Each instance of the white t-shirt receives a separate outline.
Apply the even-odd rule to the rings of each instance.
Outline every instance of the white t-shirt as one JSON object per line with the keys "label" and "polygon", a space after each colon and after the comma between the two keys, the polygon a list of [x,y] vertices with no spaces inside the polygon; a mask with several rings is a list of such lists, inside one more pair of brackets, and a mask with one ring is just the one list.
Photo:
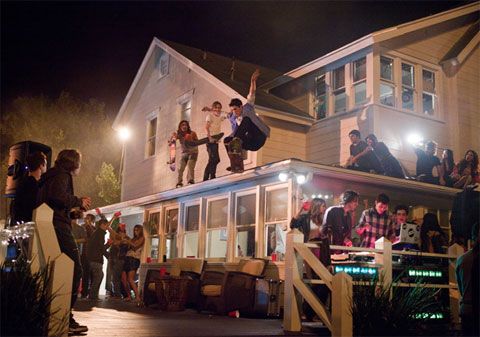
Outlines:
{"label": "white t-shirt", "polygon": [[308,238],[309,240],[319,238],[320,236],[320,226],[318,226],[312,221],[310,221],[310,231],[308,235],[309,236]]}
{"label": "white t-shirt", "polygon": [[210,135],[215,135],[221,133],[221,122],[226,119],[225,115],[223,114],[222,114],[219,116],[214,115],[213,113],[209,113],[206,118],[206,121],[210,123]]}

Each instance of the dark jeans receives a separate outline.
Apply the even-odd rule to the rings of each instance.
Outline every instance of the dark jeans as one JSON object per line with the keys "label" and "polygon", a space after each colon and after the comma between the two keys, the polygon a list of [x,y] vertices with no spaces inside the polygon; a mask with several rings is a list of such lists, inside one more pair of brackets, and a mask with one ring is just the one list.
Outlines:
{"label": "dark jeans", "polygon": [[105,288],[107,292],[107,294],[110,293],[110,296],[113,292],[112,285],[112,270],[113,266],[110,258],[108,258],[107,261],[108,261],[107,264],[106,277]]}
{"label": "dark jeans", "polygon": [[79,254],[78,248],[73,237],[70,226],[61,222],[60,224],[54,224],[54,227],[61,252],[67,255],[73,261],[74,265],[73,275],[72,292],[70,308],[74,308],[73,307],[76,301],[79,286],[82,275],[82,267]]}
{"label": "dark jeans", "polygon": [[218,143],[217,142],[213,143],[206,143],[209,160],[205,169],[204,174],[203,180],[205,181],[210,179],[214,179],[216,176],[216,170],[217,166],[220,161],[218,147]]}
{"label": "dark jeans", "polygon": [[113,291],[113,295],[119,297],[123,296],[122,295],[122,288],[121,277],[124,265],[124,260],[122,259],[113,259],[111,260],[112,264],[112,275]]}
{"label": "dark jeans", "polygon": [[86,297],[88,296],[90,285],[89,287],[90,281],[89,262],[86,256],[86,254],[85,254],[81,256],[82,272],[82,289],[81,293],[82,297]]}
{"label": "dark jeans", "polygon": [[244,117],[241,123],[238,127],[235,133],[231,137],[227,137],[224,139],[224,143],[227,144],[235,137],[242,139],[242,148],[245,150],[256,151],[260,149],[265,143],[267,137],[248,117]]}
{"label": "dark jeans", "polygon": [[103,270],[103,263],[94,262],[90,262],[91,285],[90,287],[89,298],[92,299],[98,299],[99,293],[99,289],[104,275]]}

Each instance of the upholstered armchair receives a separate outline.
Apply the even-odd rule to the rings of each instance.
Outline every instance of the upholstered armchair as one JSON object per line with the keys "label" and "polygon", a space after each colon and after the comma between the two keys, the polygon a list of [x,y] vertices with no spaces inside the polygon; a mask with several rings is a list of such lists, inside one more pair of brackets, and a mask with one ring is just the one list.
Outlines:
{"label": "upholstered armchair", "polygon": [[[203,259],[181,258],[174,258],[169,260],[170,265],[169,276],[182,276],[190,278],[190,283],[188,288],[187,303],[187,307],[197,307],[201,275],[206,264]],[[160,279],[161,275],[159,269],[149,269],[146,274],[143,293],[143,301],[146,306],[156,303],[157,301],[155,285],[155,280]]]}
{"label": "upholstered armchair", "polygon": [[201,294],[199,306],[199,310],[213,311],[219,314],[225,314],[236,309],[244,313],[249,313],[253,311],[256,281],[259,278],[263,278],[268,261],[263,259],[247,259],[240,261],[238,271],[226,271],[225,273],[214,271],[203,271],[200,283],[200,288]]}

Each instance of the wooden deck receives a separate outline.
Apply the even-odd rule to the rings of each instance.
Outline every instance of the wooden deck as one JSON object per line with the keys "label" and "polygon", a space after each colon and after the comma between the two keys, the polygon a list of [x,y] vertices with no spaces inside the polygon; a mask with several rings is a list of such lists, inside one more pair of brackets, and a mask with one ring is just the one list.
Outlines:
{"label": "wooden deck", "polygon": [[[88,326],[89,330],[87,334],[79,334],[84,336],[135,337],[184,336],[271,336],[286,335],[282,329],[282,319],[271,319],[233,318],[226,316],[209,315],[208,313],[198,313],[194,310],[189,309],[181,312],[164,312],[157,309],[153,306],[146,308],[137,307],[134,303],[126,302],[116,299],[105,299],[95,302],[79,299],[75,305],[74,316],[79,323]],[[310,331],[296,335],[318,335],[315,328]]]}

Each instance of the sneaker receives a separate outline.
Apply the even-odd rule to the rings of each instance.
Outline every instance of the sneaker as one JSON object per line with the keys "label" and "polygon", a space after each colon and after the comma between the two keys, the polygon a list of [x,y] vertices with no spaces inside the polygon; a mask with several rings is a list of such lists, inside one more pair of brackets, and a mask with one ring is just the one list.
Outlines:
{"label": "sneaker", "polygon": [[194,184],[196,183],[192,180],[188,181],[188,183],[189,185]]}
{"label": "sneaker", "polygon": [[70,334],[87,332],[88,331],[88,327],[83,325],[81,325],[77,322],[75,320],[72,316],[70,319],[69,328],[69,332]]}
{"label": "sneaker", "polygon": [[178,183],[176,186],[176,188],[183,187],[183,184],[182,183]]}

